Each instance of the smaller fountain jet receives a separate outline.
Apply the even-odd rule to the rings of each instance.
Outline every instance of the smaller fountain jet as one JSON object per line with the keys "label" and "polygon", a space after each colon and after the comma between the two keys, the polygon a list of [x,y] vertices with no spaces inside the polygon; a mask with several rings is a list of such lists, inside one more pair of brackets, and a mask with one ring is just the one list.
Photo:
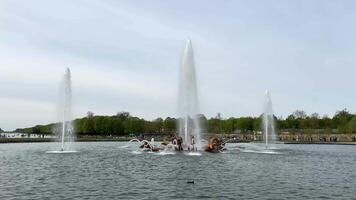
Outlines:
{"label": "smaller fountain jet", "polygon": [[71,107],[71,102],[72,98],[71,93],[71,73],[69,68],[67,68],[63,80],[63,90],[64,96],[63,94],[62,111],[62,125],[61,144],[61,151],[65,151],[65,138],[66,136],[71,137],[73,132],[73,128],[71,122],[72,118]]}
{"label": "smaller fountain jet", "polygon": [[274,116],[273,112],[272,103],[269,92],[270,91],[266,90],[266,99],[264,107],[263,120],[263,127],[265,143],[265,148],[268,149],[271,142],[275,141],[275,131]]}

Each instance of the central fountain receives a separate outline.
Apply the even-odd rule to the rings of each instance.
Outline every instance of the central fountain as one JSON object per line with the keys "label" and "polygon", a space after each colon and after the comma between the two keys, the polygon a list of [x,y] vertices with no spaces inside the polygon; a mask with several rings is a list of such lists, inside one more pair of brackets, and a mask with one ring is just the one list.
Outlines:
{"label": "central fountain", "polygon": [[199,108],[198,103],[197,84],[195,68],[193,50],[191,41],[188,39],[184,50],[180,69],[179,90],[178,112],[179,120],[179,136],[183,138],[183,143],[185,144],[185,148],[189,148],[192,143],[195,143],[195,148],[200,149],[202,148],[201,139],[201,127],[198,116]]}
{"label": "central fountain", "polygon": [[179,135],[175,135],[162,143],[159,147],[155,146],[153,138],[150,142],[146,140],[141,141],[137,139],[133,139],[126,145],[121,148],[127,148],[132,141],[137,141],[141,143],[140,148],[145,151],[154,152],[159,152],[165,154],[169,154],[173,151],[189,151],[188,155],[203,155],[199,151],[204,150],[202,151],[217,153],[225,150],[225,143],[228,142],[216,137],[212,137],[209,141],[203,142],[202,137],[200,119],[197,86],[197,82],[192,44],[190,40],[187,40],[183,54],[180,68],[179,77],[178,109],[178,129]]}
{"label": "central fountain", "polygon": [[72,102],[71,79],[71,73],[69,68],[67,68],[62,80],[62,82],[60,88],[58,105],[57,110],[58,119],[60,122],[55,129],[55,131],[57,134],[59,139],[60,145],[60,151],[51,151],[47,153],[68,153],[77,152],[72,150],[71,149],[71,145],[74,140],[74,130],[72,122]]}
{"label": "central fountain", "polygon": [[268,149],[271,143],[275,142],[276,138],[275,129],[274,116],[273,112],[272,103],[270,96],[269,91],[266,91],[266,100],[264,105],[263,122],[263,128],[265,144],[265,148]]}

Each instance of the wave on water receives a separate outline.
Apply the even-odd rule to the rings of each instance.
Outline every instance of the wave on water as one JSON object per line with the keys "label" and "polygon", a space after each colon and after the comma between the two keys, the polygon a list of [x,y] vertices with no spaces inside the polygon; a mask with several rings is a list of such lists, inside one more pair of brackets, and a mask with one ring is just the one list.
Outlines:
{"label": "wave on water", "polygon": [[185,153],[185,155],[192,156],[199,156],[203,155],[199,152],[188,152],[190,153]]}
{"label": "wave on water", "polygon": [[241,152],[248,153],[252,153],[267,154],[281,154],[280,152],[272,151],[268,149],[266,150],[258,150],[244,149],[240,149]]}
{"label": "wave on water", "polygon": [[281,148],[270,146],[272,147],[268,147],[268,150],[280,150]]}
{"label": "wave on water", "polygon": [[45,153],[52,154],[63,154],[76,153],[80,151],[77,151],[72,150],[64,151],[60,151],[56,150],[58,151],[48,151]]}
{"label": "wave on water", "polygon": [[162,151],[155,154],[158,155],[173,155],[177,153],[170,151]]}
{"label": "wave on water", "polygon": [[144,152],[140,151],[136,151],[138,150],[134,151],[131,151],[132,154],[142,154]]}

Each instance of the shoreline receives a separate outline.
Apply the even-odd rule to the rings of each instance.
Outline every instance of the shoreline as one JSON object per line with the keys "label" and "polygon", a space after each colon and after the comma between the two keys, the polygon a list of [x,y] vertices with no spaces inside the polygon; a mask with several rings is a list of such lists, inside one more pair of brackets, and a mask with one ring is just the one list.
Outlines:
{"label": "shoreline", "polygon": [[[37,143],[54,142],[58,142],[58,140],[51,138],[0,138],[0,144],[11,143]],[[113,138],[79,138],[74,141],[76,142],[125,142],[125,141],[127,142],[131,140],[132,139]]]}
{"label": "shoreline", "polygon": [[[0,138],[0,144],[15,143],[36,143],[55,142],[59,142],[52,138]],[[78,138],[74,141],[77,142],[127,142],[134,138],[104,138],[106,137],[100,138],[89,137],[87,138]],[[309,145],[307,144],[328,145],[356,145],[356,142],[319,142],[299,141],[286,141],[284,142],[277,142],[280,144],[304,144]],[[255,142],[260,143],[256,141],[232,141],[227,143],[248,143]]]}
{"label": "shoreline", "polygon": [[284,144],[307,144],[305,145],[311,144],[326,145],[356,145],[356,142],[284,142]]}

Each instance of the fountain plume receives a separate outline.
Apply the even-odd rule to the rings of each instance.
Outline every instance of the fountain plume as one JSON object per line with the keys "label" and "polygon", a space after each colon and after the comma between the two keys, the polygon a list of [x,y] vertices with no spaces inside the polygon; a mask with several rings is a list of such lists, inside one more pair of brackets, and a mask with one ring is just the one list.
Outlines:
{"label": "fountain plume", "polygon": [[71,80],[71,73],[69,68],[67,68],[62,80],[60,90],[58,106],[57,110],[60,123],[59,124],[60,128],[57,129],[59,133],[59,135],[61,146],[61,151],[69,150],[71,142],[73,142],[74,138],[72,120],[72,101]]}
{"label": "fountain plume", "polygon": [[198,104],[197,85],[193,50],[191,41],[188,39],[184,50],[181,65],[180,71],[179,94],[178,111],[179,109],[179,135],[182,137],[185,144],[189,145],[191,141],[191,137],[194,136],[197,148],[201,148],[201,129],[198,117],[199,108]]}
{"label": "fountain plume", "polygon": [[268,90],[266,90],[266,100],[264,105],[263,122],[263,128],[265,144],[266,149],[268,148],[271,143],[275,142],[276,139],[275,130],[274,116],[273,112],[272,101]]}

